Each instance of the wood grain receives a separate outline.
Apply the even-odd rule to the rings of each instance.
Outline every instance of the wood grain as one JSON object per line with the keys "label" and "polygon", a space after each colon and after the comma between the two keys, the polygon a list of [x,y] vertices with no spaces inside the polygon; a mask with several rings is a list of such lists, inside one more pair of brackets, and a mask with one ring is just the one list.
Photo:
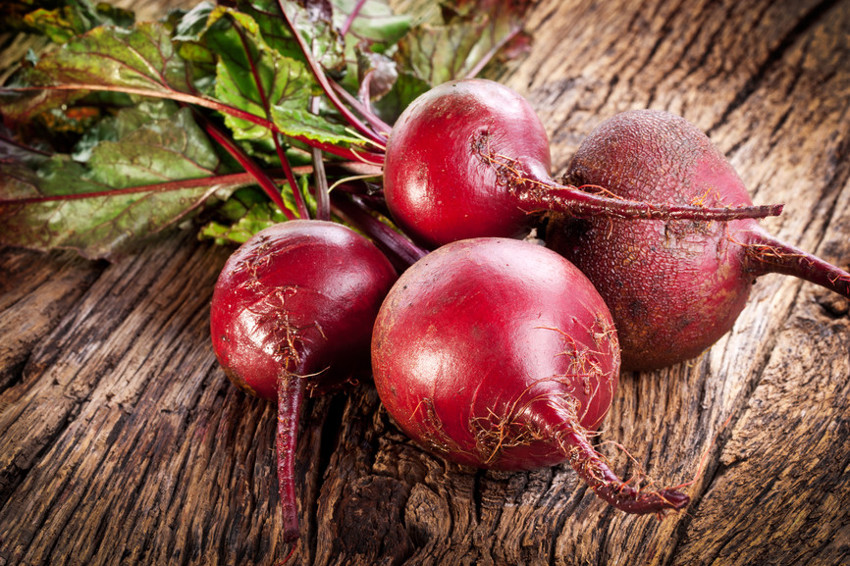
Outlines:
{"label": "wood grain", "polygon": [[[686,484],[694,503],[683,512],[662,518],[626,516],[607,507],[579,482],[568,466],[513,474],[465,469],[430,455],[408,441],[384,412],[370,383],[308,405],[297,456],[304,534],[291,563],[335,565],[834,564],[850,564],[850,346],[850,303],[819,288],[783,276],[764,276],[733,330],[696,361],[656,372],[625,374],[598,444],[624,476],[643,468],[658,484]],[[180,232],[152,244],[139,254],[114,265],[86,262],[67,255],[0,249],[0,565],[83,564],[273,564],[290,550],[281,542],[274,473],[274,408],[241,393],[226,380],[208,344],[208,304],[215,278],[228,253]],[[530,52],[491,75],[529,97],[551,136],[554,173],[562,172],[584,135],[604,118],[624,109],[650,107],[676,111],[706,130],[739,171],[757,203],[786,202],[784,215],[764,223],[775,235],[848,269],[850,260],[850,2],[801,0],[608,2],[540,0],[525,26],[535,36]],[[155,16],[162,2],[133,6]]]}

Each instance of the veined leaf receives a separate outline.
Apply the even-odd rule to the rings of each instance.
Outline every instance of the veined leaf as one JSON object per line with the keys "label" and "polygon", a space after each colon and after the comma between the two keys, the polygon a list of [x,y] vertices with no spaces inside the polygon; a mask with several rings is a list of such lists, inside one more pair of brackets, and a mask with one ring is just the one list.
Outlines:
{"label": "veined leaf", "polygon": [[235,193],[218,211],[222,219],[218,221],[212,221],[203,226],[198,237],[214,240],[217,244],[242,244],[259,231],[273,225],[287,220],[281,211],[275,206],[261,193],[252,189],[243,189]]}
{"label": "veined leaf", "polygon": [[41,70],[50,74],[55,80],[70,84],[99,85],[116,88],[126,87],[167,94],[174,91],[190,93],[194,91],[190,75],[183,60],[177,56],[171,41],[171,29],[164,24],[156,22],[143,22],[131,29],[104,26],[95,29],[69,44],[63,49],[50,54],[38,64]]}
{"label": "veined leaf", "polygon": [[[247,14],[221,7],[213,11],[203,36],[207,46],[220,58],[217,67],[216,97],[225,103],[272,120],[283,134],[335,144],[359,144],[362,139],[347,134],[344,128],[320,116],[308,112],[311,97],[317,92],[317,85],[310,71],[302,62],[282,55],[266,43],[255,20]],[[226,116],[226,123],[236,139],[249,140],[269,139],[271,135],[269,128],[232,116]]]}
{"label": "veined leaf", "polygon": [[[5,226],[0,232],[0,243],[46,251],[52,249],[74,249],[88,259],[116,259],[131,249],[141,241],[173,225],[196,210],[213,197],[226,198],[226,192],[234,187],[217,187],[213,183],[202,186],[157,192],[109,194],[77,200],[59,200],[21,204],[0,201],[0,214],[4,219]],[[0,187],[5,192],[51,193],[56,191],[44,185],[62,183],[62,194],[68,194],[70,183],[76,193],[101,191],[108,192],[113,188],[82,177],[71,183],[67,180],[83,173],[80,167],[72,162],[53,160],[43,168],[46,178],[35,174],[31,169],[7,163],[0,164]]]}
{"label": "veined leaf", "polygon": [[455,0],[451,2],[442,0],[438,2],[407,1],[399,9],[412,15],[416,24],[409,34],[399,42],[399,60],[401,68],[411,73],[418,79],[432,86],[449,80],[461,78],[480,69],[498,51],[503,49],[512,42],[522,45],[529,39],[522,31],[523,20],[532,3],[532,0]]}
{"label": "veined leaf", "polygon": [[[186,109],[178,110],[175,105],[162,101],[149,119],[140,115],[139,109],[127,109],[120,113],[116,130],[123,133],[117,140],[98,143],[93,147],[88,164],[79,163],[64,156],[45,157],[34,167],[19,160],[0,162],[0,212],[6,225],[0,235],[0,243],[40,249],[72,248],[89,258],[113,258],[141,239],[159,232],[191,214],[213,196],[224,198],[233,187],[223,188],[215,185],[215,171],[219,162],[214,150]],[[167,190],[157,190],[148,184],[173,182]],[[186,183],[187,179],[211,179],[207,182]],[[72,196],[92,194],[97,195],[79,199]]]}
{"label": "veined leaf", "polygon": [[[178,179],[189,179],[214,175],[218,162],[215,151],[204,134],[195,124],[188,109],[181,109],[168,118],[155,119],[137,129],[128,132],[117,141],[104,141],[95,147],[89,162],[92,180],[119,188],[123,188]],[[138,111],[134,108],[127,114],[133,114],[138,120]]]}
{"label": "veined leaf", "polygon": [[[355,17],[351,22],[350,35],[346,37],[346,45],[367,41],[371,47],[378,45],[378,50],[382,51],[399,41],[412,27],[412,19],[407,14],[396,14],[385,0],[368,0],[360,8]],[[340,28],[347,22],[357,3],[357,0],[332,0],[334,12],[333,18],[335,26]]]}
{"label": "veined leaf", "polygon": [[156,22],[143,22],[130,29],[108,26],[98,27],[68,42],[63,48],[45,54],[23,78],[26,84],[38,87],[52,87],[39,90],[29,96],[19,97],[4,104],[4,116],[17,121],[25,121],[44,111],[70,102],[84,95],[90,90],[112,90],[165,98],[180,98],[181,94],[196,95],[194,70],[176,51],[171,39],[171,26]]}
{"label": "veined leaf", "polygon": [[275,105],[272,109],[272,117],[274,122],[281,131],[290,136],[308,139],[335,145],[361,145],[365,143],[363,139],[350,133],[348,129],[341,125],[330,121],[319,115],[311,113],[304,109]]}

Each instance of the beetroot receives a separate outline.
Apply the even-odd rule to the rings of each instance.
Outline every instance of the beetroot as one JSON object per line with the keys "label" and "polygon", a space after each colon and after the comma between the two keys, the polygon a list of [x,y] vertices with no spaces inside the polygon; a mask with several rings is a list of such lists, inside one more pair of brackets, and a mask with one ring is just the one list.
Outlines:
{"label": "beetroot", "polygon": [[[546,237],[548,245],[568,258],[586,274],[604,298],[614,317],[623,350],[624,369],[655,369],[695,357],[729,330],[743,308],[755,278],[770,272],[786,273],[810,281],[850,297],[850,274],[767,234],[752,218],[723,223],[684,221],[636,221],[625,224],[596,219],[579,220],[559,217],[550,224]],[[752,204],[745,187],[732,166],[704,133],[683,118],[664,111],[638,110],[618,114],[598,126],[582,143],[567,170],[567,183],[601,185],[622,198],[677,203],[705,202],[707,206],[745,207]]]}
{"label": "beetroot", "polygon": [[357,371],[367,371],[372,325],[382,300],[396,278],[396,272],[384,255],[368,240],[343,225],[319,220],[293,220],[262,230],[235,251],[226,263],[216,284],[211,305],[211,334],[215,353],[229,378],[247,392],[278,403],[277,451],[279,489],[285,541],[298,539],[298,517],[293,474],[293,459],[301,404],[304,394],[319,394],[343,383]]}
{"label": "beetroot", "polygon": [[464,238],[484,236],[516,237],[529,229],[532,212],[554,209],[576,216],[602,216],[606,218],[698,218],[707,220],[765,216],[779,213],[782,207],[754,207],[710,209],[695,203],[654,203],[651,199],[632,201],[605,196],[604,190],[559,185],[549,178],[550,160],[548,138],[540,120],[527,102],[516,92],[498,83],[481,79],[467,79],[442,84],[421,95],[405,109],[392,129],[387,145],[384,167],[384,188],[387,206],[394,220],[407,234],[424,246],[433,247]]}
{"label": "beetroot", "polygon": [[605,304],[584,275],[557,253],[529,242],[505,238],[477,238],[450,243],[422,258],[402,275],[387,296],[376,319],[372,345],[373,372],[378,393],[390,415],[411,438],[430,451],[465,465],[507,470],[525,470],[568,462],[598,495],[616,507],[632,513],[649,513],[686,506],[688,497],[672,489],[642,490],[635,484],[621,482],[588,440],[609,408],[617,387],[620,362],[617,334]]}

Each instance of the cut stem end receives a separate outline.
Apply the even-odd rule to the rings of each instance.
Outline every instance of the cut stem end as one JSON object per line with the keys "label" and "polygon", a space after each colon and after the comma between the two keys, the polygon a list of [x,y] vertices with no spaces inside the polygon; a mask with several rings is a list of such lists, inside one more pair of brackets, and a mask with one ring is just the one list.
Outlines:
{"label": "cut stem end", "polygon": [[746,233],[745,241],[737,241],[745,250],[745,268],[756,277],[768,273],[778,273],[793,276],[814,283],[850,299],[850,273],[807,252],[778,240],[759,228]]}

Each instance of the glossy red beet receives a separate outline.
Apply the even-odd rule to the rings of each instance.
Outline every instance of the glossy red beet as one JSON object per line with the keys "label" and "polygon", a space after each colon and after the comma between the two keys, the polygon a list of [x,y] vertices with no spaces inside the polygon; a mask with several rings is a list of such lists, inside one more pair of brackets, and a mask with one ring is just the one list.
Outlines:
{"label": "glossy red beet", "polygon": [[492,81],[475,79],[446,83],[430,90],[410,104],[393,126],[386,152],[384,183],[385,196],[394,218],[414,239],[432,246],[479,235],[514,237],[527,228],[526,212],[517,206],[516,199],[496,180],[496,171],[474,152],[476,140],[488,135],[491,150],[521,160],[531,172],[543,178],[549,174],[550,158],[547,134],[535,112],[521,96],[510,89]]}
{"label": "glossy red beet", "polygon": [[778,214],[782,207],[749,207],[745,209],[711,209],[691,203],[673,206],[645,201],[641,202],[610,198],[600,191],[561,185],[550,179],[550,158],[548,137],[538,117],[527,101],[514,91],[496,82],[480,79],[468,79],[441,84],[425,93],[407,107],[394,125],[388,141],[384,166],[384,189],[387,205],[394,219],[409,236],[426,247],[434,247],[463,238],[488,236],[515,237],[528,231],[533,218],[529,213],[555,209],[577,217],[600,216],[607,218],[687,218],[720,219]]}
{"label": "glossy red beet", "polygon": [[390,415],[411,438],[429,450],[461,464],[505,470],[525,470],[569,462],[597,494],[619,508],[638,514],[687,505],[687,497],[670,489],[644,493],[619,480],[589,442],[589,434],[597,428],[609,408],[617,386],[620,361],[617,335],[604,302],[581,272],[553,251],[521,240],[478,237],[445,245],[417,262],[400,277],[385,300],[376,320],[372,346],[372,365],[377,390]]}
{"label": "glossy red beet", "polygon": [[[547,244],[573,262],[589,277],[611,309],[623,349],[622,359],[624,369],[655,369],[696,357],[731,328],[747,300],[755,278],[766,273],[779,272],[807,279],[846,296],[850,295],[850,274],[768,235],[753,219],[734,220],[727,223],[643,221],[613,223],[600,219],[577,220],[560,218],[547,229]],[[638,110],[619,114],[601,124],[585,139],[568,167],[567,179],[570,183],[600,185],[625,199],[650,200],[675,204],[703,202],[708,206],[750,206],[751,200],[738,174],[703,132],[683,118],[664,111]]]}
{"label": "glossy red beet", "polygon": [[235,251],[225,264],[216,285],[211,304],[211,336],[215,353],[229,378],[247,392],[278,403],[278,479],[286,540],[298,538],[298,524],[292,465],[301,401],[304,394],[316,394],[338,385],[359,371],[368,371],[369,351],[372,326],[382,300],[396,278],[396,272],[385,256],[368,240],[341,224],[314,220],[293,220],[264,229]]}

